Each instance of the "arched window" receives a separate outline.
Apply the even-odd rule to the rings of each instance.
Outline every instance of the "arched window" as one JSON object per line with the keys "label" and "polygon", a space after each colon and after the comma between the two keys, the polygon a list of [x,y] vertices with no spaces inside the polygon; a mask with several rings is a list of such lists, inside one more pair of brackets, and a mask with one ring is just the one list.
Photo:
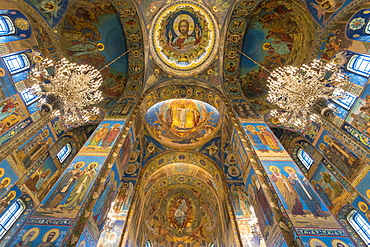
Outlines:
{"label": "arched window", "polygon": [[152,244],[150,240],[146,240],[148,241],[146,242],[145,247],[152,247]]}
{"label": "arched window", "polygon": [[[35,102],[36,101],[41,98],[41,95],[36,95],[33,88],[28,88],[20,92],[21,95],[26,105],[28,106]],[[40,87],[39,90],[41,90]]]}
{"label": "arched window", "polygon": [[351,56],[347,64],[347,70],[353,72],[353,73],[361,75],[365,77],[369,77],[370,75],[370,56],[357,54]]}
{"label": "arched window", "polygon": [[368,246],[370,246],[370,227],[369,223],[365,220],[363,216],[356,211],[358,210],[353,210],[349,212],[347,216],[347,220],[352,227],[357,233],[365,243]]}
{"label": "arched window", "polygon": [[303,148],[299,148],[297,152],[297,156],[299,160],[303,163],[306,168],[309,169],[310,167],[314,162],[313,160],[307,153]]}
{"label": "arched window", "polygon": [[5,235],[16,221],[21,215],[26,208],[26,206],[22,199],[16,199],[10,206],[3,214],[0,218],[0,240]]}
{"label": "arched window", "polygon": [[215,247],[215,245],[212,241],[209,245],[209,247]]}
{"label": "arched window", "polygon": [[0,15],[0,35],[2,36],[15,34],[15,28],[12,21],[8,16],[4,15]]}
{"label": "arched window", "polygon": [[[350,109],[355,102],[357,97],[354,95],[346,91],[344,92],[344,97],[337,99],[331,99],[335,102],[341,106],[348,110],[350,110]],[[341,93],[339,90],[335,90],[332,95],[334,96],[338,96],[342,94]]]}
{"label": "arched window", "polygon": [[370,19],[367,23],[367,24],[364,31],[366,34],[370,35]]}
{"label": "arched window", "polygon": [[72,144],[68,143],[57,153],[57,158],[59,159],[60,163],[64,163],[62,162],[68,157],[72,150],[71,145]]}
{"label": "arched window", "polygon": [[3,57],[5,63],[9,71],[12,75],[29,69],[30,67],[30,62],[26,54],[22,53],[17,53],[19,54],[14,54],[8,55]]}

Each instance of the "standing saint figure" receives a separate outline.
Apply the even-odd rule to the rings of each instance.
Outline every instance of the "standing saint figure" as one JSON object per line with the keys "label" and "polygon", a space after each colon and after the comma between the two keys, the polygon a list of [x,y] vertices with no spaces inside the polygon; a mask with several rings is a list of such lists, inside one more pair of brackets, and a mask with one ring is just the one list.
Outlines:
{"label": "standing saint figure", "polygon": [[96,132],[92,138],[88,146],[99,146],[100,141],[105,138],[109,130],[108,126],[110,125],[107,123],[105,124],[103,124],[101,128],[98,130]]}
{"label": "standing saint figure", "polygon": [[74,166],[74,168],[70,170],[65,174],[63,176],[59,183],[54,189],[54,190],[50,196],[41,207],[41,208],[48,209],[52,210],[57,207],[64,198],[68,193],[69,191],[73,186],[78,178],[82,175],[82,170],[79,168],[82,168],[85,164],[85,162],[77,162]]}
{"label": "standing saint figure", "polygon": [[315,217],[326,217],[326,216],[322,210],[321,206],[321,202],[320,200],[311,186],[309,182],[303,175],[299,174],[297,174],[295,169],[291,167],[288,166],[283,169],[289,173],[288,179],[297,193],[308,208],[314,216]]}
{"label": "standing saint figure", "polygon": [[272,151],[279,152],[284,151],[280,148],[279,144],[275,138],[274,134],[273,134],[268,130],[267,130],[266,126],[260,125],[259,126],[258,124],[257,129],[259,129],[259,133],[258,134],[264,144],[268,146]]}
{"label": "standing saint figure", "polygon": [[190,110],[188,107],[187,109],[183,103],[181,106],[176,109],[177,111],[177,118],[179,121],[180,126],[178,126],[179,128],[184,129],[186,126],[186,118],[187,114]]}
{"label": "standing saint figure", "polygon": [[269,169],[274,173],[270,175],[270,177],[271,181],[275,183],[276,186],[280,192],[286,203],[289,209],[293,209],[293,207],[296,202],[296,198],[298,197],[295,191],[289,181],[284,175],[280,173],[280,169],[278,167],[274,166],[270,166]]}
{"label": "standing saint figure", "polygon": [[186,219],[188,207],[185,200],[184,199],[180,199],[177,201],[181,203],[180,204],[176,209],[174,213],[174,216],[178,224],[182,227]]}
{"label": "standing saint figure", "polygon": [[186,19],[181,19],[178,24],[178,28],[180,35],[178,36],[173,40],[173,35],[171,31],[168,34],[169,39],[168,44],[172,47],[176,49],[184,50],[188,50],[190,48],[195,48],[196,45],[199,44],[200,40],[199,32],[199,28],[197,25],[195,28],[195,37],[189,35],[189,30],[190,24],[188,20]]}
{"label": "standing saint figure", "polygon": [[62,210],[66,210],[70,212],[82,203],[84,199],[90,185],[94,179],[96,174],[95,168],[99,167],[97,162],[93,162],[88,165],[88,166],[83,172],[76,182],[69,196],[66,200],[66,203],[62,206],[61,207]]}
{"label": "standing saint figure", "polygon": [[102,145],[100,145],[104,148],[106,148],[110,147],[113,142],[119,134],[120,132],[120,124],[114,124],[108,133],[107,133],[102,142]]}
{"label": "standing saint figure", "polygon": [[264,140],[262,140],[260,134],[259,136],[259,132],[255,129],[255,127],[251,125],[248,125],[244,127],[247,129],[247,134],[253,145],[258,151],[264,152],[268,152],[268,149],[266,145]]}

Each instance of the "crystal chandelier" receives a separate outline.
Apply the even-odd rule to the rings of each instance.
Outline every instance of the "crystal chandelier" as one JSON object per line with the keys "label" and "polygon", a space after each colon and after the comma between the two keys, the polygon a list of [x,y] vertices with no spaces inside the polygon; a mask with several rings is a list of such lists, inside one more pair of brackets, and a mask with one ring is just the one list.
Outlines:
{"label": "crystal chandelier", "polygon": [[[348,78],[344,75],[336,64],[332,63],[326,63],[315,59],[310,65],[303,65],[299,68],[290,66],[279,68],[272,72],[268,80],[268,85],[269,91],[267,100],[281,108],[284,112],[279,112],[275,110],[271,112],[272,116],[285,126],[295,128],[302,129],[308,121],[320,122],[319,114],[324,115],[330,108],[327,102],[328,99],[337,99],[343,97],[344,90],[342,89],[349,84]],[[341,93],[337,96],[332,96],[334,90]]]}
{"label": "crystal chandelier", "polygon": [[91,107],[102,100],[101,92],[99,89],[103,81],[100,71],[89,65],[80,65],[70,62],[64,58],[54,64],[50,59],[44,59],[36,64],[29,74],[29,80],[36,84],[33,86],[35,94],[45,96],[42,102],[43,108],[47,111],[51,111],[56,116],[60,115],[66,125],[82,125],[101,112],[97,107]]}

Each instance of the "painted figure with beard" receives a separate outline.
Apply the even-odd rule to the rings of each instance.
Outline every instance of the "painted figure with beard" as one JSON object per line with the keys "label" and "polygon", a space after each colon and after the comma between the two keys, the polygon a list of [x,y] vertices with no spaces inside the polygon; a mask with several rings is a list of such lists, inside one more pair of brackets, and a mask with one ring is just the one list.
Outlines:
{"label": "painted figure with beard", "polygon": [[288,179],[284,175],[280,173],[280,169],[278,167],[274,166],[270,166],[269,168],[271,172],[273,172],[270,176],[271,181],[274,182],[276,186],[280,192],[286,203],[289,209],[293,209],[293,207],[296,202],[296,198],[298,197],[294,189]]}
{"label": "painted figure with beard", "polygon": [[81,169],[85,164],[85,162],[79,162],[75,164],[74,168],[70,170],[64,175],[59,183],[52,193],[51,195],[41,207],[42,208],[51,210],[56,208],[68,193],[72,187],[73,187],[77,180],[81,177],[83,172]]}
{"label": "painted figure with beard", "polygon": [[195,38],[189,35],[189,28],[190,24],[188,20],[187,19],[183,19],[179,21],[178,26],[179,31],[180,35],[173,40],[173,36],[172,32],[168,32],[169,41],[169,45],[177,49],[184,50],[188,50],[189,48],[193,48],[198,44],[200,40],[199,33],[199,28],[197,25],[194,31],[195,31]]}
{"label": "painted figure with beard", "polygon": [[53,229],[49,231],[43,236],[43,242],[37,245],[36,247],[53,247],[57,246],[53,243],[59,236],[59,230],[57,229]]}
{"label": "painted figure with beard", "polygon": [[88,166],[82,173],[76,182],[69,196],[66,200],[66,203],[62,206],[61,207],[62,210],[66,210],[70,212],[78,206],[80,206],[83,201],[85,198],[86,193],[87,193],[90,186],[90,185],[95,178],[96,173],[95,168],[99,167],[97,162],[93,162],[88,165]]}
{"label": "painted figure with beard", "polygon": [[322,210],[320,200],[311,186],[308,180],[304,178],[302,174],[297,174],[295,169],[291,167],[288,166],[283,168],[289,174],[288,179],[297,193],[313,215],[317,218],[318,217],[322,217],[326,218],[326,216]]}
{"label": "painted figure with beard", "polygon": [[38,237],[40,230],[37,228],[33,228],[29,230],[23,235],[22,240],[16,244],[15,247],[32,247],[34,246],[32,242]]}

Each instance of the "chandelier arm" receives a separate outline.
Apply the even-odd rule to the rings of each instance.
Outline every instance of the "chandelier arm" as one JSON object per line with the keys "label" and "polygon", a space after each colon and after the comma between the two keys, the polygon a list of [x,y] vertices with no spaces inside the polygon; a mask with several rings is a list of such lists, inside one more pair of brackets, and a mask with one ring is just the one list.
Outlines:
{"label": "chandelier arm", "polygon": [[271,74],[272,72],[264,66],[256,61],[252,58],[241,51],[238,52],[240,53],[247,58],[257,65],[261,67],[261,68],[265,70]]}
{"label": "chandelier arm", "polygon": [[104,66],[100,69],[98,71],[100,72],[112,64],[125,55],[131,51],[132,51],[133,48],[132,48],[128,50],[113,60]]}

